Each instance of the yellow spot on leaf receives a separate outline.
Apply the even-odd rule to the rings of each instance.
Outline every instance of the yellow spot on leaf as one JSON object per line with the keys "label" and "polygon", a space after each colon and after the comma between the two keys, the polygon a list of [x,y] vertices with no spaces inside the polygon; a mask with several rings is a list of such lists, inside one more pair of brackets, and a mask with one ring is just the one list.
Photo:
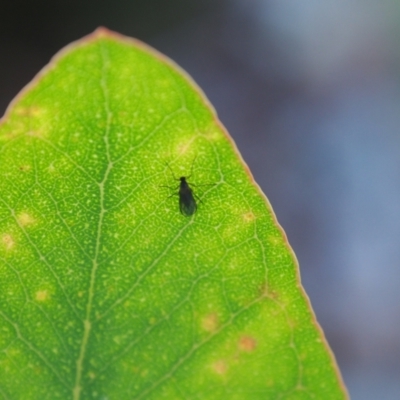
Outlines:
{"label": "yellow spot on leaf", "polygon": [[20,225],[24,227],[28,225],[32,225],[35,221],[35,220],[32,216],[25,212],[24,212],[20,214],[19,215],[17,218]]}
{"label": "yellow spot on leaf", "polygon": [[44,301],[48,300],[49,296],[49,294],[47,290],[41,290],[37,291],[35,296],[36,300],[41,302]]}
{"label": "yellow spot on leaf", "polygon": [[225,374],[227,370],[227,366],[225,361],[221,360],[219,360],[214,363],[212,367],[215,372],[221,375]]}
{"label": "yellow spot on leaf", "polygon": [[13,238],[10,234],[3,234],[2,238],[2,242],[4,246],[7,250],[9,250],[13,248],[15,244],[15,242]]}
{"label": "yellow spot on leaf", "polygon": [[219,324],[218,317],[215,313],[213,313],[206,316],[202,319],[202,328],[207,331],[210,332],[214,332],[217,328]]}
{"label": "yellow spot on leaf", "polygon": [[40,108],[36,106],[32,106],[28,107],[20,107],[16,109],[16,114],[20,115],[21,116],[31,117],[40,115],[41,113],[41,108]]}
{"label": "yellow spot on leaf", "polygon": [[255,216],[253,212],[251,211],[248,212],[242,215],[244,222],[251,222],[255,220]]}

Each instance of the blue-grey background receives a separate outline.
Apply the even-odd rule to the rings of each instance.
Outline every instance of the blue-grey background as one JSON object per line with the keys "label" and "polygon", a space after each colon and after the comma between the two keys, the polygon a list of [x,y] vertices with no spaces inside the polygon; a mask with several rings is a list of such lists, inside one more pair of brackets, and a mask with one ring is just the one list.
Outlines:
{"label": "blue-grey background", "polygon": [[61,47],[91,32],[100,25],[143,40],[172,58],[192,75],[214,105],[221,119],[233,137],[256,179],[268,197],[299,259],[303,284],[340,366],[352,400],[400,399],[400,82],[400,2],[395,0],[131,0],[14,0],[0,3],[0,116],[15,95]]}

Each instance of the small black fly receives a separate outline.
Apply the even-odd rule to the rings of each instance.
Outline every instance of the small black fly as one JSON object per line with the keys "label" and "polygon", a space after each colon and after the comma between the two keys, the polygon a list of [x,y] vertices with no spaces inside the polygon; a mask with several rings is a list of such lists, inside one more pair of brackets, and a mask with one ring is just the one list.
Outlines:
{"label": "small black fly", "polygon": [[[187,216],[191,216],[196,212],[197,208],[197,204],[195,199],[195,195],[187,180],[191,175],[191,174],[188,177],[182,176],[180,178],[176,178],[172,170],[168,164],[166,164],[170,170],[175,180],[180,181],[180,185],[176,188],[179,189],[178,192],[170,196],[177,195],[179,196],[179,208],[182,215]],[[194,160],[193,161],[191,169],[192,174],[192,171]],[[173,188],[166,186],[171,189]]]}
{"label": "small black fly", "polygon": [[191,216],[196,212],[197,208],[197,204],[194,195],[193,191],[186,180],[186,177],[183,176],[179,178],[180,182],[178,196],[179,194],[179,205],[180,211],[183,215],[187,216]]}

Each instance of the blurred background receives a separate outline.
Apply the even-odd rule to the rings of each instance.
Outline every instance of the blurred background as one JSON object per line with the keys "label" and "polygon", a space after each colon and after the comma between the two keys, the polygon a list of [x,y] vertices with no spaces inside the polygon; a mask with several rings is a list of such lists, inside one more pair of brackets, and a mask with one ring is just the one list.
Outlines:
{"label": "blurred background", "polygon": [[400,399],[400,60],[400,2],[393,0],[245,0],[68,0],[14,0],[0,5],[0,116],[5,112],[7,105],[60,48],[102,26],[139,38],[172,58],[186,70],[202,88],[216,109],[220,118],[234,139],[259,184],[268,197],[300,262],[302,281],[339,364],[346,384],[353,400]]}

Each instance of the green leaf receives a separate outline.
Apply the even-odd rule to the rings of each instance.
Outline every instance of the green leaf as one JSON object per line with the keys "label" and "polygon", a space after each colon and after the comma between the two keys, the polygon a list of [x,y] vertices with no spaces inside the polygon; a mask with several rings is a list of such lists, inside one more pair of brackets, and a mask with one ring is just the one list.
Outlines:
{"label": "green leaf", "polygon": [[[347,398],[337,367],[300,284],[296,260],[271,208],[203,94],[175,64],[139,42],[102,29],[63,50],[12,103],[0,127],[0,375],[0,398],[11,399],[338,399]],[[185,175],[197,202],[197,212],[187,216],[179,212],[178,180]]]}

